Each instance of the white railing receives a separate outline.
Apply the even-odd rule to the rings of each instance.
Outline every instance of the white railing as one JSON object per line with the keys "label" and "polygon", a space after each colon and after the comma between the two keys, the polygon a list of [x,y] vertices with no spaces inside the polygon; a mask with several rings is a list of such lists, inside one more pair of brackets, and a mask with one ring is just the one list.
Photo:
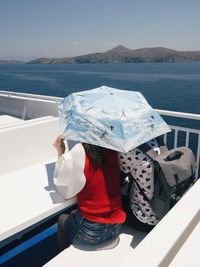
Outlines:
{"label": "white railing", "polygon": [[[56,101],[63,99],[59,97],[55,97],[39,95],[23,93],[14,92],[10,91],[0,91],[0,112],[3,113],[11,109],[12,116],[15,111],[17,116],[23,119],[30,118],[35,118],[43,116],[57,116],[57,106]],[[179,143],[180,139],[185,146],[189,147],[191,142],[195,139],[197,140],[192,148],[195,154],[197,163],[197,176],[200,177],[200,129],[194,129],[185,127],[181,127],[176,125],[171,125],[171,128],[174,134],[169,133],[164,137],[167,145],[168,143],[168,136],[170,136],[170,143],[173,144],[173,147],[177,147]],[[173,117],[176,118],[193,120],[195,123],[195,125],[200,125],[200,114],[195,114],[179,112],[163,110],[156,109],[161,116]],[[179,136],[182,132],[181,137]]]}
{"label": "white railing", "polygon": [[[194,136],[192,137],[191,138],[192,133],[194,135],[196,135],[197,139],[196,154],[194,150],[197,166],[196,173],[196,177],[200,177],[200,173],[199,175],[200,169],[199,170],[200,164],[200,130],[188,128],[177,126],[170,126],[172,130],[174,133],[173,147],[176,148],[178,145],[178,137],[180,132],[183,133],[185,132],[185,144],[183,144],[187,147],[189,147],[190,140],[195,137]],[[167,136],[165,136],[165,142],[167,138]]]}
{"label": "white railing", "polygon": [[[193,151],[195,155],[196,159],[197,167],[196,172],[196,176],[200,178],[200,129],[195,129],[174,125],[170,125],[171,130],[172,128],[172,133],[169,133],[164,136],[164,141],[168,146],[169,142],[171,146],[174,148],[178,147],[181,140],[181,146],[183,146],[190,147]],[[161,110],[156,110],[158,111],[160,115],[165,115],[163,116],[178,118],[185,119],[194,120],[196,126],[200,126],[200,114],[195,114],[178,112]]]}
{"label": "white railing", "polygon": [[62,98],[39,95],[29,94],[23,93],[19,93],[8,91],[1,91],[0,89],[0,114],[4,114],[14,116],[16,116],[24,120],[37,118],[43,116],[57,116],[57,101],[61,99]]}

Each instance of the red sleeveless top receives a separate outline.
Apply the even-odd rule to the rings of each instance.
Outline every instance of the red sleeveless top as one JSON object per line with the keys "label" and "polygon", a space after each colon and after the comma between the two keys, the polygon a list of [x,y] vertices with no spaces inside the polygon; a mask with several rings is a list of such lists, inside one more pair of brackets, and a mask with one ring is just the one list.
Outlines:
{"label": "red sleeveless top", "polygon": [[118,223],[122,223],[125,221],[126,215],[122,208],[121,200],[120,183],[120,170],[118,160],[117,152],[110,150],[106,149],[105,152],[106,164],[98,166],[90,161],[85,153],[85,161],[84,174],[86,178],[86,183],[84,187],[78,194],[78,203],[80,214],[85,218],[92,221],[102,223],[109,223],[113,224]]}

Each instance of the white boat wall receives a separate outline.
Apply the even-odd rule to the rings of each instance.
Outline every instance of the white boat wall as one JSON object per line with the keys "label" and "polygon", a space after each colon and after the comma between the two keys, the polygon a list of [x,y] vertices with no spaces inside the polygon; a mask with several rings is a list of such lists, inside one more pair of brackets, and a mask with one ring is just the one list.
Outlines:
{"label": "white boat wall", "polygon": [[[7,248],[17,240],[19,242],[28,233],[50,221],[64,211],[73,207],[76,202],[76,198],[65,201],[57,194],[53,179],[53,171],[57,155],[53,145],[55,138],[60,132],[57,114],[57,101],[62,98],[5,91],[0,91],[0,177],[1,181],[0,194],[0,249]],[[114,249],[100,250],[91,252],[81,250],[72,246],[56,256],[44,264],[48,266],[64,267],[65,263],[75,266],[111,266],[139,266],[143,267],[168,266],[180,267],[185,266],[195,267],[200,266],[200,260],[198,256],[200,228],[200,185],[199,179],[195,184],[176,205],[147,236],[143,233],[124,227],[119,243]],[[181,141],[186,147],[191,145],[196,157],[197,166],[196,175],[200,178],[200,115],[161,110],[157,111],[163,116],[193,120],[194,129],[176,125],[171,125],[172,132],[164,136],[166,144],[177,147]],[[68,142],[69,150],[74,142]]]}

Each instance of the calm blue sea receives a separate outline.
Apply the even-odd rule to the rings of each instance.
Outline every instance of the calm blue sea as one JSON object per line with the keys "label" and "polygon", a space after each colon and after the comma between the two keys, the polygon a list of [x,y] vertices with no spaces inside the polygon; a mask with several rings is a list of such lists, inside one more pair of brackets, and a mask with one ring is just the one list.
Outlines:
{"label": "calm blue sea", "polygon": [[103,85],[107,85],[121,89],[132,90],[136,90],[142,92],[151,105],[155,108],[166,109],[187,112],[200,113],[200,64],[164,64],[154,63],[146,64],[137,63],[133,64],[90,64],[56,65],[0,65],[0,89],[55,96],[65,96],[72,92],[94,88]]}
{"label": "calm blue sea", "polygon": [[145,96],[147,100],[154,108],[200,114],[200,64],[196,63],[177,64],[173,63],[135,63],[133,64],[83,64],[61,65],[0,65],[0,90],[6,90],[47,95],[64,97],[73,92],[90,89],[104,85],[122,89],[139,91]]}

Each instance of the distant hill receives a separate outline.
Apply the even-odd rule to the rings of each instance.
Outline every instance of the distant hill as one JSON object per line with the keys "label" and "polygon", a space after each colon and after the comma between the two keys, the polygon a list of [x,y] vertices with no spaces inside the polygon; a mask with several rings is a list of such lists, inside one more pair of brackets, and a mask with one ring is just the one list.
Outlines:
{"label": "distant hill", "polygon": [[73,57],[65,58],[38,58],[27,63],[30,64],[64,64],[97,63],[135,63],[156,62],[165,62],[169,63],[188,62],[200,62],[200,51],[179,51],[166,48],[162,47],[148,48],[144,48],[133,50],[120,45],[112,49],[105,52],[99,53],[92,53]]}
{"label": "distant hill", "polygon": [[18,60],[1,60],[0,58],[0,64],[23,64],[26,63]]}

